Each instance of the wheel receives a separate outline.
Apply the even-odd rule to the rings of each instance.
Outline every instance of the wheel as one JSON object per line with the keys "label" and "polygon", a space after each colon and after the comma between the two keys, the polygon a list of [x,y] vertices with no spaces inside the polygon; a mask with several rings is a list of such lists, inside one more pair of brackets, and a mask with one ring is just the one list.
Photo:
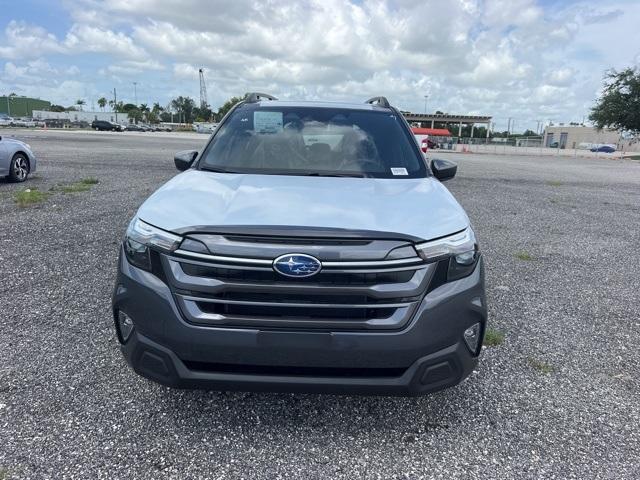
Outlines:
{"label": "wheel", "polygon": [[23,153],[18,153],[13,156],[11,163],[9,177],[10,181],[15,182],[23,182],[26,180],[29,173],[29,163],[27,158]]}

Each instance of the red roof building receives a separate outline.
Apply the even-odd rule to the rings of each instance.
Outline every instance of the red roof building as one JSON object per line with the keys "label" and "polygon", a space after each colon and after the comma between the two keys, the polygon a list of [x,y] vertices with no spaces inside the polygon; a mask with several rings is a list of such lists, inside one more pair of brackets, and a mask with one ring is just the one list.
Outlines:
{"label": "red roof building", "polygon": [[443,136],[448,137],[452,136],[448,129],[426,128],[412,127],[411,129],[414,135]]}

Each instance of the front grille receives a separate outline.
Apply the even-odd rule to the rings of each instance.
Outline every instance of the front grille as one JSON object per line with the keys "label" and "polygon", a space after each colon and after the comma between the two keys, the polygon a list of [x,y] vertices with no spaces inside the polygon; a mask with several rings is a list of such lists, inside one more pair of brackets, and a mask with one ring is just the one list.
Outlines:
{"label": "front grille", "polygon": [[[169,256],[163,256],[163,266],[179,307],[188,322],[200,325],[244,328],[306,330],[395,330],[403,328],[409,321],[426,290],[435,267],[422,262],[419,257],[397,258],[388,254],[393,249],[406,248],[407,242],[366,240],[362,242],[310,241],[306,252],[298,239],[291,241],[291,251],[315,256],[322,262],[322,270],[316,275],[305,278],[285,277],[274,271],[271,265],[275,256],[287,248],[285,241],[249,241],[244,237],[211,235],[207,240],[224,242],[224,255],[206,254],[180,250]],[[252,243],[251,251],[258,254],[248,258],[234,255],[233,242],[246,249]],[[215,246],[208,243],[209,250],[216,251]],[[382,258],[371,258],[374,253]],[[335,260],[348,257],[348,261]],[[352,249],[346,254],[345,249]]]}

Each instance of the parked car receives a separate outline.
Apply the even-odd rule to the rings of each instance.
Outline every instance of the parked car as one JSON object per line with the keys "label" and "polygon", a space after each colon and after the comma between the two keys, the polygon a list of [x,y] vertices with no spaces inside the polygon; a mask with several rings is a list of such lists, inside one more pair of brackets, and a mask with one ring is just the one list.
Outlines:
{"label": "parked car", "polygon": [[435,142],[427,138],[423,138],[421,142],[421,149],[423,153],[425,153],[430,149],[437,149],[439,145]]}
{"label": "parked car", "polygon": [[7,176],[11,182],[22,182],[26,180],[30,174],[36,171],[37,163],[36,158],[29,145],[14,138],[0,137],[0,176]]}
{"label": "parked car", "polygon": [[361,104],[280,102],[272,96],[253,93],[232,109],[201,151],[182,151],[173,158],[179,174],[156,191],[143,203],[130,223],[122,243],[112,307],[116,331],[125,359],[138,374],[172,387],[415,395],[456,385],[471,373],[478,361],[487,319],[483,260],[467,214],[441,182],[453,178],[458,166],[449,160],[433,159],[428,163],[401,112],[379,96]]}
{"label": "parked car", "polygon": [[124,129],[122,125],[103,120],[94,120],[91,124],[91,128],[100,131],[123,131]]}
{"label": "parked car", "polygon": [[199,124],[194,124],[194,128],[197,133],[202,133],[209,134],[213,133],[213,132],[217,126],[217,123],[197,123]]}
{"label": "parked car", "polygon": [[597,146],[590,149],[591,152],[595,152],[614,153],[616,150],[616,148],[610,145],[599,145],[601,146]]}
{"label": "parked car", "polygon": [[129,124],[127,127],[127,131],[136,131],[143,132],[148,131],[148,129],[141,125],[133,124]]}
{"label": "parked car", "polygon": [[0,113],[0,126],[11,126],[15,120],[14,118],[7,115],[3,113]]}
{"label": "parked car", "polygon": [[11,126],[18,127],[34,127],[36,126],[36,122],[31,118],[25,117],[21,118],[14,118],[9,121],[9,125]]}

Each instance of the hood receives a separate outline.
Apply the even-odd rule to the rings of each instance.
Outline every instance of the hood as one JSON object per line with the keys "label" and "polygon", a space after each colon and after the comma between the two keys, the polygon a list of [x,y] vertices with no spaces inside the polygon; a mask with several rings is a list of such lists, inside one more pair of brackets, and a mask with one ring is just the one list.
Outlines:
{"label": "hood", "polygon": [[22,147],[26,147],[30,149],[30,146],[26,143],[22,141],[12,137],[8,137],[2,136],[0,135],[2,137],[2,141],[7,143],[8,144],[13,144]]}
{"label": "hood", "polygon": [[389,179],[317,177],[216,173],[191,169],[176,176],[150,196],[139,209],[138,218],[165,230],[184,233],[192,227],[278,226],[354,230],[396,233],[424,240],[429,240],[459,231],[470,225],[467,215],[447,189],[433,177],[416,179]]}

